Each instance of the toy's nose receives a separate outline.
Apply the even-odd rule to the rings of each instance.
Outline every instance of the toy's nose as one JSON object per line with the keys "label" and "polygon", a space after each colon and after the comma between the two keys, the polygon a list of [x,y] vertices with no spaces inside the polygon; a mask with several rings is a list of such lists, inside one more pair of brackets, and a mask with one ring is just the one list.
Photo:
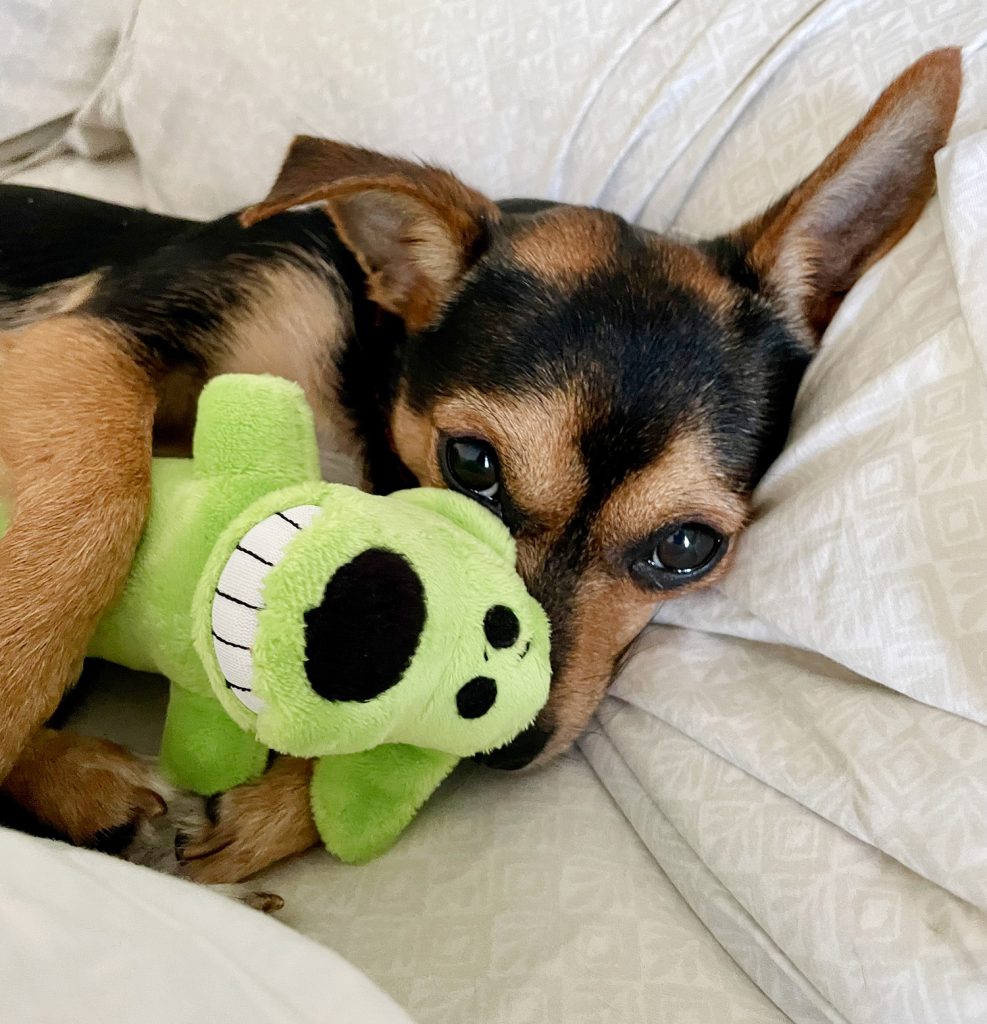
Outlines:
{"label": "toy's nose", "polygon": [[497,697],[497,689],[496,682],[489,677],[479,676],[471,680],[462,686],[457,693],[456,698],[457,709],[461,717],[465,719],[477,719],[485,715],[493,706]]}
{"label": "toy's nose", "polygon": [[520,623],[516,614],[509,608],[503,605],[495,605],[487,611],[484,621],[484,632],[488,642],[496,649],[504,649],[512,647],[517,641],[520,634]]}

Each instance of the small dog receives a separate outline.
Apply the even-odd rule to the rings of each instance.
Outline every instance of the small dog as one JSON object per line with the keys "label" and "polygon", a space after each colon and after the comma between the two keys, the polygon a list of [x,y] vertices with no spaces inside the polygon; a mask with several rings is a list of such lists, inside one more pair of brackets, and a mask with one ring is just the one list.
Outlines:
{"label": "small dog", "polygon": [[[455,488],[499,515],[517,538],[520,572],[553,621],[554,679],[551,698],[534,727],[486,760],[505,769],[545,761],[572,743],[596,709],[620,654],[661,601],[711,583],[726,572],[748,514],[751,491],[784,443],[796,389],[827,324],[854,281],[910,229],[934,189],[933,154],[943,145],[954,117],[962,75],[957,49],[930,53],[900,76],[822,166],[763,214],[727,236],[693,244],[657,235],[601,210],[532,201],[492,202],[441,170],[310,137],[294,141],[268,199],[240,214],[202,225],[21,187],[0,189],[0,455],[16,511],[0,547],[0,777],[6,797],[54,832],[81,844],[120,846],[139,822],[164,813],[165,795],[151,769],[118,746],[41,728],[76,677],[93,626],[120,588],[140,534],[147,503],[151,451],[187,449],[197,394],[208,377],[226,371],[276,373],[300,382],[316,413],[327,474],[383,491],[414,484]],[[263,778],[212,800],[209,821],[188,836],[180,854],[188,875],[206,882],[233,882],[317,842],[307,801],[308,763],[281,757]]]}

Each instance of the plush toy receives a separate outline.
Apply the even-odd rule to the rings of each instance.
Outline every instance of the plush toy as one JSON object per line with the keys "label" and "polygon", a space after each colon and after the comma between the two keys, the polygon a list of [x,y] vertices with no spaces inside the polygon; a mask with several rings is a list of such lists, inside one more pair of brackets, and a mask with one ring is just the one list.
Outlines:
{"label": "plush toy", "polygon": [[270,750],[317,759],[310,791],[315,821],[326,846],[346,862],[362,862],[387,849],[458,759],[501,746],[528,726],[547,699],[550,672],[548,621],[514,570],[514,543],[500,521],[469,499],[445,490],[417,489],[382,497],[321,481],[313,419],[300,387],[279,378],[230,374],[211,381],[201,394],[192,459],[154,459],[150,516],[125,591],[101,623],[88,653],[134,669],[161,673],[172,681],[160,762],[175,784],[205,795],[224,790],[263,773]]}

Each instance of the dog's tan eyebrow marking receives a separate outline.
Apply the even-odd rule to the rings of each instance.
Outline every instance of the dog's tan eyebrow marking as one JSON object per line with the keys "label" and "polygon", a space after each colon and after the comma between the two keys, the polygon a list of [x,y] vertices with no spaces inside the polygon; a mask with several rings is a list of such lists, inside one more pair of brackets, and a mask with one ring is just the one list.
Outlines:
{"label": "dog's tan eyebrow marking", "polygon": [[584,420],[577,391],[559,391],[521,396],[492,395],[470,390],[439,400],[427,414],[416,414],[404,399],[398,399],[392,421],[392,431],[397,452],[423,485],[443,485],[434,455],[439,434],[479,436],[489,441],[498,453],[504,481],[513,501],[536,519],[541,527],[553,532],[564,528],[578,508],[587,487],[587,475],[578,441]]}
{"label": "dog's tan eyebrow marking", "polygon": [[550,208],[533,216],[529,224],[511,236],[512,255],[523,268],[550,282],[564,287],[571,286],[588,275],[613,263],[619,236],[620,219],[614,215],[600,210],[570,207]]}
{"label": "dog's tan eyebrow marking", "polygon": [[696,297],[705,309],[721,322],[726,322],[737,301],[737,288],[717,270],[710,258],[692,246],[653,235],[647,240],[656,253],[659,267],[668,280]]}
{"label": "dog's tan eyebrow marking", "polygon": [[746,522],[748,503],[745,497],[733,490],[725,478],[711,440],[703,427],[681,429],[677,432],[652,464],[634,473],[616,487],[600,510],[594,527],[594,540],[601,552],[619,550],[646,537],[667,523],[692,519],[705,521],[725,534],[736,533]]}
{"label": "dog's tan eyebrow marking", "polygon": [[326,277],[330,270],[280,262],[251,267],[241,283],[244,295],[240,307],[226,317],[222,329],[222,353],[218,358],[215,372],[268,373],[293,380],[302,386],[315,418],[321,452],[331,455],[339,463],[347,460],[355,466],[362,464],[362,449],[350,417],[336,397],[340,376],[336,361],[352,331],[352,316],[343,294],[343,283]]}

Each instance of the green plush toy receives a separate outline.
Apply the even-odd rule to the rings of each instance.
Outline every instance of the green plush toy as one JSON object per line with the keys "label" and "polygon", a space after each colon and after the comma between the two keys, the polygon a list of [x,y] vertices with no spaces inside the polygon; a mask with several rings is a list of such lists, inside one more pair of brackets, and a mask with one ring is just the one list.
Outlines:
{"label": "green plush toy", "polygon": [[280,378],[230,374],[209,382],[200,399],[192,459],[155,459],[150,514],[125,592],[101,622],[88,653],[134,669],[161,673],[172,681],[160,763],[175,784],[206,796],[261,775],[270,750],[317,759],[310,792],[315,821],[326,846],[344,861],[360,862],[384,852],[459,759],[503,745],[528,726],[548,698],[549,622],[514,570],[514,543],[501,522],[473,502],[446,490],[418,489],[381,497],[321,481],[312,414],[299,387]]}

